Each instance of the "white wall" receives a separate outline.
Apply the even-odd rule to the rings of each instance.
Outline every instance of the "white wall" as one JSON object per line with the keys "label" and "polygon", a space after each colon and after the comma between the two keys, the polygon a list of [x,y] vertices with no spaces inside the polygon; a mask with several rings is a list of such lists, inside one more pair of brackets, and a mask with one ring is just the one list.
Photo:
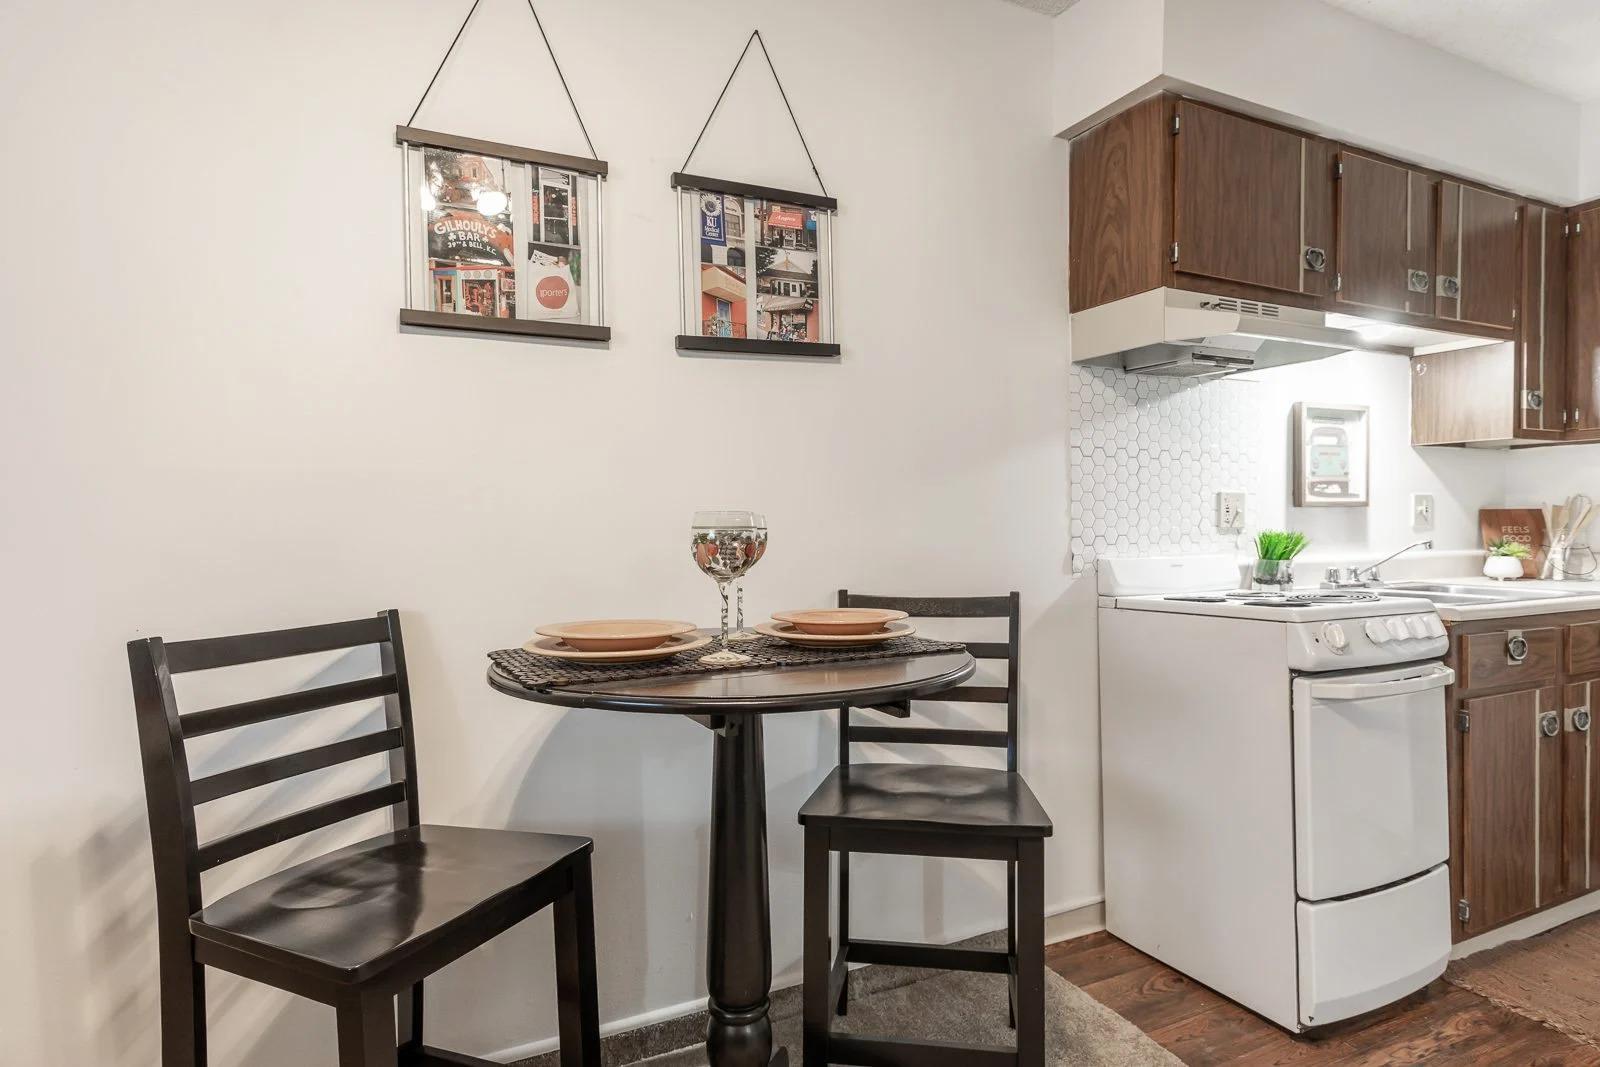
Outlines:
{"label": "white wall", "polygon": [[1580,152],[1581,179],[1577,197],[1581,201],[1588,201],[1600,197],[1600,98],[1581,105]]}
{"label": "white wall", "polygon": [[[761,1],[719,10],[654,0],[543,0],[540,6],[601,153],[612,163],[608,225],[613,344],[603,349],[397,332],[401,252],[399,154],[392,141],[465,8],[416,0],[246,5],[160,0],[147,4],[7,5],[0,12],[0,136],[11,152],[0,185],[13,211],[0,285],[6,387],[0,391],[0,552],[9,563],[0,640],[8,681],[0,912],[10,916],[0,1022],[10,1062],[155,1064],[156,998],[150,864],[123,642],[140,635],[194,636],[362,615],[393,604],[407,623],[429,819],[589,832],[597,839],[602,1014],[619,1020],[700,996],[710,737],[690,723],[556,710],[493,696],[483,684],[484,651],[523,640],[541,620],[616,613],[712,618],[713,590],[687,560],[685,526],[695,505],[735,503],[765,510],[774,540],[748,591],[753,611],[827,602],[834,589],[1024,594],[1024,767],[1057,820],[1047,882],[1052,907],[1092,897],[1099,890],[1095,704],[1064,695],[1084,648],[1067,654],[1064,145],[1049,138],[1051,43],[1043,17],[997,0]],[[763,26],[823,173],[838,198],[839,363],[678,357],[674,199],[668,185],[749,29]],[[418,125],[568,151],[582,150],[522,4],[486,2]],[[543,919],[441,978],[430,1015],[437,1041],[482,1054],[554,1033],[548,926]],[[953,937],[1002,921],[996,872],[895,862],[859,901],[857,929],[883,936]],[[777,970],[792,979],[800,948],[800,840],[792,812],[832,760],[832,722],[808,713],[772,723],[769,763]],[[212,985],[216,1064],[333,1063],[330,1011],[225,980]],[[750,76],[696,158],[697,171],[806,187],[807,173],[772,90]]]}
{"label": "white wall", "polygon": [[[1082,366],[1071,368],[1070,529],[1074,570],[1100,556],[1232,552],[1243,562],[1253,557],[1253,534],[1261,529],[1290,528],[1306,533],[1311,541],[1302,580],[1316,580],[1316,561],[1370,561],[1417,540],[1432,538],[1438,551],[1479,548],[1478,509],[1500,505],[1506,492],[1506,452],[1410,446],[1410,364],[1402,357],[1350,352],[1315,361],[1214,381],[1153,378]],[[1292,506],[1293,408],[1300,401],[1368,406],[1370,424],[1370,506],[1362,508],[1297,508]],[[1242,536],[1217,530],[1215,494],[1223,490],[1247,493],[1246,530]],[[1413,492],[1434,495],[1436,518],[1432,531],[1413,530],[1409,503]]]}
{"label": "white wall", "polygon": [[1052,83],[1053,130],[1064,130],[1091,115],[1108,114],[1115,104],[1162,76],[1163,28],[1166,0],[1080,0],[1053,20],[1054,60]]}
{"label": "white wall", "polygon": [[[1139,0],[1137,20],[1118,14],[1124,0],[1082,0],[1057,18],[1053,132],[1075,129],[1106,103],[1130,93],[1132,75],[1178,89],[1459,174],[1567,204],[1580,197],[1579,105],[1313,0]],[[1116,61],[1118,44],[1125,44],[1135,59],[1128,68]],[[1160,56],[1159,76],[1147,74],[1151,54]],[[1159,32],[1149,8],[1159,1],[1161,7]],[[1118,29],[1114,38],[1095,32],[1108,23]]]}

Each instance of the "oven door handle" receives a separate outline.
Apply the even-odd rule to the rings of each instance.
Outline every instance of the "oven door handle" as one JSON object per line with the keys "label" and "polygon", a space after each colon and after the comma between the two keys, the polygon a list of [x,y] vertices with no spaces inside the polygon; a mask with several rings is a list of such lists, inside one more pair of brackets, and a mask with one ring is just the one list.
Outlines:
{"label": "oven door handle", "polygon": [[1342,681],[1312,681],[1308,690],[1314,699],[1327,700],[1359,700],[1408,695],[1446,687],[1454,682],[1456,676],[1453,669],[1439,665],[1420,675],[1376,682]]}

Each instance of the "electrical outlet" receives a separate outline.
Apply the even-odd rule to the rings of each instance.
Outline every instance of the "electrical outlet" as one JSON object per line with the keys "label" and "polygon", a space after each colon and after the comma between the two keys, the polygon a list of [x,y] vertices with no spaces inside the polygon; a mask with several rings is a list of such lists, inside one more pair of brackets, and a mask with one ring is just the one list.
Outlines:
{"label": "electrical outlet", "polygon": [[1245,525],[1246,493],[1225,491],[1216,493],[1217,517],[1218,529],[1226,532],[1243,530]]}
{"label": "electrical outlet", "polygon": [[1413,529],[1421,531],[1433,530],[1435,520],[1434,499],[1432,494],[1418,493],[1411,495],[1411,509]]}

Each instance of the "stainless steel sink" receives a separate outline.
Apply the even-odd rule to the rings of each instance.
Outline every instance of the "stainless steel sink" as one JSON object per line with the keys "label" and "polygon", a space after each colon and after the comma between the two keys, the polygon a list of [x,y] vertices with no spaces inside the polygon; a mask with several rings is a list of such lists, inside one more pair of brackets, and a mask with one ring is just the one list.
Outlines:
{"label": "stainless steel sink", "polygon": [[1388,595],[1426,599],[1442,605],[1463,605],[1494,604],[1552,599],[1574,595],[1566,592],[1527,589],[1512,585],[1499,585],[1495,586],[1420,582],[1402,582],[1373,587],[1373,590]]}

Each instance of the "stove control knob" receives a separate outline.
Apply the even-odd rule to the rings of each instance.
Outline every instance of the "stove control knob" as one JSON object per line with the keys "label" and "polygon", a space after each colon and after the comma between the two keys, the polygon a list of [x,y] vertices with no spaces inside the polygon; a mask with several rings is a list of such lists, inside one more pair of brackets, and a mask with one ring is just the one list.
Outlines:
{"label": "stove control knob", "polygon": [[1345,654],[1348,648],[1348,638],[1343,627],[1338,622],[1327,622],[1322,629],[1322,636],[1324,644],[1337,655]]}
{"label": "stove control knob", "polygon": [[1400,617],[1391,617],[1387,622],[1388,627],[1393,637],[1399,640],[1405,640],[1411,635],[1405,619]]}
{"label": "stove control knob", "polygon": [[1427,617],[1420,615],[1416,615],[1408,617],[1407,624],[1411,636],[1417,639],[1426,639],[1431,636],[1430,629],[1427,623]]}
{"label": "stove control knob", "polygon": [[1382,645],[1390,641],[1393,637],[1383,619],[1369,619],[1365,625],[1365,631],[1369,639],[1375,644]]}

